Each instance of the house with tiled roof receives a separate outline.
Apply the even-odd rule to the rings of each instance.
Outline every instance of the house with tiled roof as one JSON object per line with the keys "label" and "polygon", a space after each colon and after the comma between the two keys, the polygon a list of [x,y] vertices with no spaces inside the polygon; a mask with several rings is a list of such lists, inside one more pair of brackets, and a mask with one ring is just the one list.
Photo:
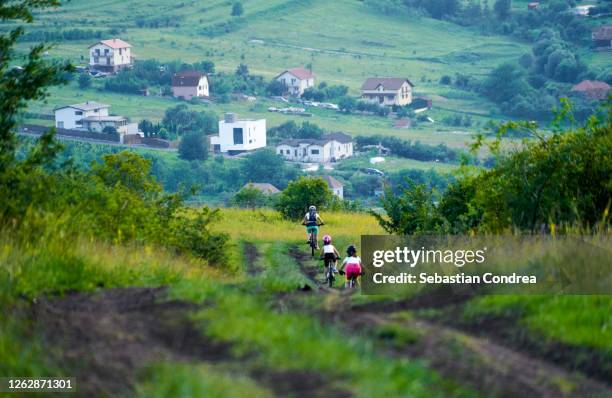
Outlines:
{"label": "house with tiled roof", "polygon": [[209,97],[209,83],[206,74],[196,71],[182,71],[173,75],[172,80],[172,91],[175,98],[190,100],[195,97]]}
{"label": "house with tiled roof", "polygon": [[281,155],[285,160],[310,163],[324,163],[335,162],[353,156],[353,141],[351,136],[340,132],[336,132],[324,136],[320,139],[292,139],[281,141],[276,147],[277,154]]}
{"label": "house with tiled roof", "polygon": [[138,134],[138,124],[129,122],[131,121],[125,116],[109,115],[109,105],[91,101],[87,102],[61,106],[54,109],[55,127],[62,129],[86,131],[90,132],[99,133],[106,132],[108,128],[114,129],[119,135],[122,143],[124,135],[129,135]]}
{"label": "house with tiled roof", "polygon": [[602,25],[597,27],[592,30],[592,43],[594,48],[601,49],[612,49],[612,25]]}
{"label": "house with tiled roof", "polygon": [[343,189],[344,185],[339,181],[335,178],[329,175],[327,175],[322,177],[326,182],[327,183],[329,188],[333,193],[335,195],[341,199],[343,199]]}
{"label": "house with tiled roof", "polygon": [[249,188],[256,189],[260,191],[265,194],[270,195],[276,194],[281,192],[280,190],[273,185],[269,183],[248,183],[243,186],[243,190],[245,188]]}
{"label": "house with tiled roof", "polygon": [[89,64],[91,69],[105,72],[114,73],[132,66],[132,62],[131,45],[123,40],[116,38],[106,40],[102,40],[90,46],[89,49],[90,60]]}
{"label": "house with tiled roof", "polygon": [[366,101],[373,102],[386,106],[402,106],[410,104],[413,96],[412,91],[414,86],[410,80],[406,78],[392,77],[370,77],[364,82],[361,88],[361,98]]}
{"label": "house with tiled roof", "polygon": [[606,99],[611,87],[606,82],[600,81],[583,80],[583,81],[573,86],[571,90],[573,92],[579,93],[587,98],[595,100],[602,100]]}
{"label": "house with tiled roof", "polygon": [[294,68],[292,69],[288,69],[279,74],[275,79],[276,80],[284,84],[287,89],[287,93],[296,97],[300,97],[306,89],[314,86],[315,75],[311,70],[303,68]]}

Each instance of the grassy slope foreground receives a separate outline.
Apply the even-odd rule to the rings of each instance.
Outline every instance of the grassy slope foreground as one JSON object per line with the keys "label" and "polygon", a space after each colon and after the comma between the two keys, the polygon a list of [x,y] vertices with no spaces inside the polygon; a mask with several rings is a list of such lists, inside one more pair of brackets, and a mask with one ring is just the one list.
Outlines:
{"label": "grassy slope foreground", "polygon": [[[19,244],[4,233],[0,243],[1,282],[0,303],[11,315],[0,326],[0,375],[69,375],[78,377],[79,396],[198,397],[286,396],[397,397],[466,396],[607,396],[610,392],[605,376],[578,365],[585,377],[575,372],[570,361],[556,366],[552,357],[517,349],[499,339],[443,325],[444,309],[469,315],[478,313],[471,305],[445,306],[438,299],[416,305],[415,298],[398,301],[383,301],[320,286],[320,265],[305,256],[303,228],[281,219],[275,211],[225,210],[216,229],[230,234],[232,244],[227,253],[231,271],[219,269],[148,246],[112,246],[89,241],[67,242],[52,237],[38,246]],[[513,303],[525,309],[513,312],[524,335],[536,332],[548,343],[592,349],[605,367],[610,365],[609,331],[597,323],[598,312],[609,325],[609,299],[588,298],[572,300],[516,298]],[[369,215],[337,213],[326,215],[326,232],[332,232],[338,248],[357,242],[360,235],[383,232]],[[592,311],[590,319],[582,317],[582,333],[569,333],[575,315]],[[479,308],[507,308],[508,303],[478,303]],[[493,332],[496,324],[481,323],[481,329]],[[563,307],[564,315],[552,310]]]}

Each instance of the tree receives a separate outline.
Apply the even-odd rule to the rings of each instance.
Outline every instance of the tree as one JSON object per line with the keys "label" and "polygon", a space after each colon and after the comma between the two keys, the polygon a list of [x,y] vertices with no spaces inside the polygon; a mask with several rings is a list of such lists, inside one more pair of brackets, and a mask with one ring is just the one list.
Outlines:
{"label": "tree", "polygon": [[239,17],[240,16],[244,13],[244,9],[242,3],[240,2],[235,2],[232,7],[231,16]]}
{"label": "tree", "polygon": [[267,182],[277,186],[283,186],[286,184],[285,173],[286,167],[283,158],[275,153],[273,149],[263,149],[254,152],[243,161],[241,167],[241,174],[247,181],[258,182]]}
{"label": "tree", "polygon": [[286,91],[287,93],[287,86],[282,82],[274,79],[267,85],[266,90],[268,94],[278,96],[283,95]]}
{"label": "tree", "polygon": [[240,63],[237,68],[234,75],[245,78],[249,75],[249,70],[247,65],[242,63]]}
{"label": "tree", "polygon": [[249,208],[253,210],[258,207],[262,207],[266,205],[269,201],[269,197],[264,193],[260,190],[256,188],[251,185],[248,185],[235,194],[231,202],[238,207]]}
{"label": "tree", "polygon": [[499,66],[492,71],[482,84],[483,93],[496,103],[500,103],[513,100],[512,99],[517,95],[529,92],[529,86],[525,79],[525,75],[524,70],[517,65],[512,63],[506,63]]}
{"label": "tree", "polygon": [[348,96],[345,96],[341,97],[338,103],[341,112],[346,113],[350,113],[356,108],[357,102],[353,97]]}
{"label": "tree", "polygon": [[78,82],[79,88],[84,89],[89,88],[91,85],[92,81],[91,76],[87,73],[83,73],[79,75]]}
{"label": "tree", "polygon": [[497,0],[494,5],[494,11],[497,16],[500,20],[505,20],[509,18],[511,13],[511,0]]}
{"label": "tree", "polygon": [[216,115],[211,112],[202,112],[192,111],[184,104],[180,104],[175,107],[167,109],[161,124],[172,134],[179,136],[185,133],[192,132],[198,132],[202,134],[213,133],[218,132],[218,120]]}
{"label": "tree", "polygon": [[[16,28],[3,30],[0,36],[0,170],[7,171],[16,159],[17,140],[15,132],[19,112],[24,109],[29,101],[43,99],[47,94],[47,87],[66,82],[66,75],[75,69],[69,64],[54,64],[44,61],[43,54],[51,48],[44,44],[38,44],[31,47],[22,68],[9,68],[12,60],[16,58],[15,47],[19,39],[24,33],[24,27],[17,23]],[[33,22],[33,10],[59,6],[61,2],[57,0],[40,0],[27,2],[0,2],[0,20],[4,23],[14,21],[29,23]],[[37,149],[30,153],[26,163],[39,162],[51,154],[53,145],[53,133],[51,129],[44,138],[38,141]],[[6,200],[9,199],[5,196],[1,196]]]}
{"label": "tree", "polygon": [[288,186],[280,195],[276,207],[283,217],[288,219],[297,220],[304,216],[310,205],[314,205],[319,209],[323,209],[333,201],[333,194],[329,189],[327,183],[321,178],[301,177],[297,180],[290,182]]}
{"label": "tree", "polygon": [[194,132],[196,131],[184,134],[180,142],[178,150],[179,156],[183,159],[191,161],[194,160],[205,160],[208,156],[208,148],[206,140],[206,136],[200,132]]}

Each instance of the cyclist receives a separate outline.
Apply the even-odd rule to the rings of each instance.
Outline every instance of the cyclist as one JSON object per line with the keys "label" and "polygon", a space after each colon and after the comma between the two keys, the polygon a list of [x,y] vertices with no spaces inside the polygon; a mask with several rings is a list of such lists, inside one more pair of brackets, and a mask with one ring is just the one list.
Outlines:
{"label": "cyclist", "polygon": [[314,205],[310,205],[308,212],[305,215],[301,224],[306,226],[307,238],[307,243],[310,243],[310,237],[312,233],[313,235],[317,249],[319,248],[318,244],[318,240],[317,238],[319,226],[324,224],[322,220],[316,210],[316,208]]}
{"label": "cyclist", "polygon": [[347,257],[343,261],[340,271],[340,275],[346,273],[347,286],[351,287],[350,286],[351,280],[356,280],[362,273],[362,266],[360,257],[357,256],[357,251],[354,245],[350,245],[347,249]]}
{"label": "cyclist", "polygon": [[338,250],[332,244],[332,239],[330,235],[325,235],[323,238],[323,247],[321,251],[321,257],[324,261],[325,274],[326,280],[329,271],[328,266],[331,267],[331,271],[335,273],[337,272],[336,265],[337,261],[340,257]]}

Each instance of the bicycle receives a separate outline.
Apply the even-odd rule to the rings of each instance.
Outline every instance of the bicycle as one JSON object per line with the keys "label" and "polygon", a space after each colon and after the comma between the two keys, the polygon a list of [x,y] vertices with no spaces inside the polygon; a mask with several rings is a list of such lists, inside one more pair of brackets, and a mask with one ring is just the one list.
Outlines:
{"label": "bicycle", "polygon": [[[357,286],[357,278],[364,275],[364,272],[362,272],[358,275],[353,275],[347,282],[347,288],[353,289],[354,288]],[[345,275],[345,271],[340,271],[341,276],[342,275]]]}
{"label": "bicycle", "polygon": [[332,288],[335,281],[335,277],[334,266],[333,267],[334,262],[330,259],[325,260],[324,258],[320,258],[325,261],[324,262],[324,266],[326,270],[326,283],[330,289],[331,288]]}
{"label": "bicycle", "polygon": [[[315,253],[318,249],[318,245],[316,235],[311,231],[309,234],[309,241],[308,243],[311,248],[311,257],[314,258],[315,254]],[[319,226],[324,225],[322,222]]]}

